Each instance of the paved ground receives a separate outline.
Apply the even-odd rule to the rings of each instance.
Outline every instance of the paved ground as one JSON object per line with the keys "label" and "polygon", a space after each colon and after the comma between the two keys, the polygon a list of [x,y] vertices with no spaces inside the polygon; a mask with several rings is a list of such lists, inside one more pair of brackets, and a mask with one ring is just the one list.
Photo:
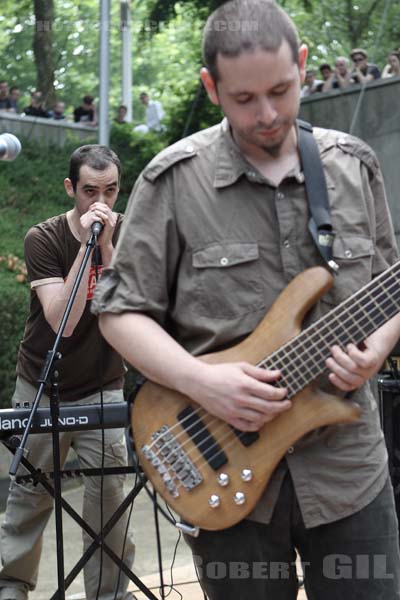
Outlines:
{"label": "paved ground", "polygon": [[[131,520],[131,526],[136,546],[136,553],[134,569],[135,574],[141,579],[158,571],[155,528],[152,503],[143,489],[135,499]],[[44,535],[44,548],[40,566],[38,587],[30,596],[30,600],[49,600],[57,586],[56,530],[54,520],[52,517]],[[179,532],[161,516],[160,520],[161,538],[163,562],[163,569],[168,571],[172,561],[175,547],[178,543],[174,568],[179,569],[180,581],[183,575],[189,580],[194,580],[195,576],[194,571],[191,566],[191,553],[182,539],[178,542]],[[69,572],[81,555],[81,533],[79,528],[69,516],[64,513],[63,522],[65,574]],[[80,600],[84,598],[83,591],[83,577],[81,572],[66,592],[66,599],[71,600]],[[82,501],[82,485],[63,492],[63,496],[79,513]],[[158,585],[153,575],[151,579],[151,585]],[[4,518],[1,513],[0,521]]]}
{"label": "paved ground", "polygon": [[[159,582],[153,505],[146,492],[143,490],[135,497],[130,526],[136,543],[136,554],[134,572],[156,597],[160,597],[157,591]],[[196,576],[192,563],[190,551],[183,540],[179,540],[179,532],[160,515],[161,540],[164,576],[164,584],[171,583],[171,566],[176,546],[176,555],[172,574],[176,591],[168,595],[168,600],[179,600],[181,594],[183,600],[203,600],[204,597],[196,580]],[[57,588],[57,568],[55,523],[52,517],[45,533],[43,554],[40,567],[38,588],[30,595],[30,600],[49,600]],[[79,528],[69,516],[64,513],[63,522],[65,569],[65,575],[69,572],[81,555],[81,533]],[[79,513],[82,501],[82,487],[78,480],[63,492],[63,496]],[[80,573],[66,592],[66,600],[85,600],[82,572]],[[7,487],[4,479],[0,484],[0,510],[3,494],[3,502]],[[126,489],[128,493],[133,487],[133,477],[129,476]],[[135,591],[138,600],[144,600],[148,596]],[[307,600],[302,589],[297,600]],[[0,513],[0,523],[4,514]],[[130,589],[136,589],[133,583]]]}

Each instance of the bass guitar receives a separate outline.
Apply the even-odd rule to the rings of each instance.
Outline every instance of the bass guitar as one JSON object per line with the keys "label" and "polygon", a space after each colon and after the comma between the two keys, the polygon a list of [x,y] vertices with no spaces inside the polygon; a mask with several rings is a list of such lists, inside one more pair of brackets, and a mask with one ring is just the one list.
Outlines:
{"label": "bass guitar", "polygon": [[292,407],[266,424],[257,432],[241,432],[207,412],[189,398],[175,391],[149,381],[143,385],[135,400],[132,413],[132,425],[136,448],[142,468],[156,490],[183,520],[205,530],[216,530],[230,527],[247,516],[260,498],[275,468],[290,446],[310,431],[331,424],[352,422],[358,418],[361,409],[355,403],[318,390],[314,382],[325,369],[325,362],[334,343],[344,347],[350,342],[358,344],[400,311],[400,262],[398,262],[313,324],[301,331],[302,322],[309,309],[332,287],[333,277],[324,267],[315,267],[302,272],[285,289],[252,334],[235,346],[223,351],[202,356],[202,360],[212,363],[245,361],[260,367],[281,369],[282,376],[278,384],[288,388],[288,396],[292,401]]}

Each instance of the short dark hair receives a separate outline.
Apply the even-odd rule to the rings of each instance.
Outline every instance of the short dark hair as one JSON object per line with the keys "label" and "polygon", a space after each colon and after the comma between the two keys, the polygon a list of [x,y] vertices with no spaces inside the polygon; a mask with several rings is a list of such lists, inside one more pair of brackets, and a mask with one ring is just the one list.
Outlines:
{"label": "short dark hair", "polygon": [[74,191],[76,190],[79,179],[80,170],[83,165],[87,165],[91,168],[101,171],[107,169],[110,164],[116,164],[118,171],[118,180],[120,179],[121,171],[121,163],[116,153],[104,145],[93,144],[91,145],[85,145],[78,148],[72,154],[70,159],[69,178],[71,181]]}
{"label": "short dark hair", "polygon": [[94,100],[94,97],[90,95],[85,95],[83,98],[83,102],[87,104],[92,104]]}
{"label": "short dark hair", "polygon": [[327,69],[331,71],[332,71],[332,68],[330,64],[328,63],[324,63],[319,66],[319,71],[322,73],[323,70]]}
{"label": "short dark hair", "polygon": [[218,8],[211,14],[206,23],[203,34],[203,60],[214,81],[218,80],[217,60],[218,54],[229,57],[236,57],[245,51],[250,52],[258,48],[267,51],[277,51],[285,39],[288,43],[292,53],[293,60],[297,65],[299,56],[299,38],[295,25],[285,11],[273,0],[230,0]]}

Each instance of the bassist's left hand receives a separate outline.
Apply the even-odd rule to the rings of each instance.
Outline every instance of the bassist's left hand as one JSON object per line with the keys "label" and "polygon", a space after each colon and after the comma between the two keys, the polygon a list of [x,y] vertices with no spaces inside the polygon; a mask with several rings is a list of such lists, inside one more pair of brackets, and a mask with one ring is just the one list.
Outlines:
{"label": "bassist's left hand", "polygon": [[338,346],[333,346],[331,350],[333,356],[327,359],[326,364],[330,371],[329,378],[330,382],[341,390],[346,392],[354,390],[360,387],[378,371],[381,363],[381,359],[376,350],[366,345],[361,349],[353,344],[349,344],[346,348],[346,352]]}
{"label": "bassist's left hand", "polygon": [[326,360],[326,366],[330,370],[329,381],[341,390],[346,392],[354,390],[361,386],[378,372],[383,362],[400,336],[400,313],[388,321],[365,340],[363,344],[358,347],[353,344],[349,344],[344,350],[336,345],[331,348],[332,356]]}

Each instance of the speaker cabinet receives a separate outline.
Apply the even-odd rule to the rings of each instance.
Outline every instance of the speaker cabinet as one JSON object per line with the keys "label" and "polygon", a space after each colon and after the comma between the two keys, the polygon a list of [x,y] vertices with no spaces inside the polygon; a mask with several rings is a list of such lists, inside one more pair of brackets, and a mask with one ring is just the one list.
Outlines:
{"label": "speaker cabinet", "polygon": [[378,397],[381,424],[385,439],[388,452],[389,464],[389,470],[394,491],[398,518],[400,523],[400,379],[393,379],[390,375],[384,374],[380,374],[377,379]]}

